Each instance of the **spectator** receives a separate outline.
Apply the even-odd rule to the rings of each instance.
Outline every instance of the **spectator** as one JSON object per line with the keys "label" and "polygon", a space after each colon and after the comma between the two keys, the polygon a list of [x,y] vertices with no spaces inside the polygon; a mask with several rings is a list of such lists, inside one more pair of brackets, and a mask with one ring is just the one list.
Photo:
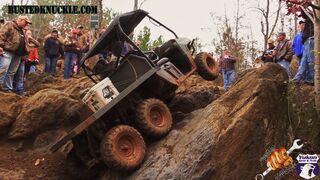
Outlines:
{"label": "spectator", "polygon": [[303,53],[303,49],[304,49],[302,41],[302,33],[304,29],[305,23],[304,21],[299,21],[298,29],[299,31],[295,36],[293,41],[292,48],[294,52],[294,54],[299,58],[299,62],[301,60]]}
{"label": "spectator", "polygon": [[286,34],[283,32],[279,32],[277,38],[278,43],[273,53],[275,60],[279,65],[286,69],[289,79],[293,78],[292,77],[290,67],[291,60],[293,55],[292,48],[292,43],[288,40],[286,38]]}
{"label": "spectator", "polygon": [[[299,62],[299,66],[301,66],[301,59],[303,55],[303,49],[304,49],[302,41],[302,33],[304,29],[305,23],[305,22],[301,20],[300,22],[299,20],[298,28],[299,32],[295,35],[292,46],[292,48]],[[306,73],[305,73],[302,75],[302,79],[305,80]]]}
{"label": "spectator", "polygon": [[28,44],[30,48],[29,55],[26,62],[25,63],[25,74],[28,74],[30,72],[35,72],[36,70],[36,66],[39,62],[38,53],[38,48],[40,45],[40,43],[36,40],[32,38],[32,32],[29,30],[27,30],[26,33],[26,37],[28,37],[29,44]]}
{"label": "spectator", "polygon": [[5,23],[5,22],[4,18],[0,18],[0,30],[1,28]]}
{"label": "spectator", "polygon": [[87,35],[83,33],[83,26],[78,24],[77,29],[78,34],[77,34],[79,38],[79,42],[80,50],[77,55],[77,74],[79,74],[80,70],[80,61],[82,58],[84,53],[86,53],[89,49],[89,39]]}
{"label": "spectator", "polygon": [[56,68],[57,60],[60,55],[63,56],[64,53],[62,48],[63,44],[58,40],[58,31],[55,29],[53,29],[51,33],[51,37],[50,37],[46,39],[44,44],[45,58],[45,71],[53,76],[57,75],[56,74]]}
{"label": "spectator", "polygon": [[71,77],[73,68],[73,62],[75,61],[80,50],[80,48],[77,35],[77,32],[74,28],[71,32],[71,33],[66,39],[64,44],[65,48],[65,53],[64,72],[64,79],[68,79]]}
{"label": "spectator", "polygon": [[274,41],[272,39],[268,39],[267,44],[268,42],[268,49],[264,51],[262,56],[261,59],[264,63],[273,62],[274,62],[273,52],[275,47],[274,45]]}
{"label": "spectator", "polygon": [[136,40],[136,42],[135,43],[138,48],[141,48],[141,41],[140,40]]}
{"label": "spectator", "polygon": [[304,81],[309,84],[314,84],[314,51],[314,26],[311,20],[304,13],[303,17],[305,18],[305,27],[302,34],[302,40],[304,47],[303,54],[300,65],[298,69],[298,71],[293,81],[296,82],[302,81],[305,75],[305,79]]}
{"label": "spectator", "polygon": [[23,29],[28,26],[32,22],[25,16],[19,16],[16,21],[8,21],[0,30],[0,54],[2,54],[0,61],[0,83],[3,87],[3,91],[13,91],[13,81],[14,75],[17,71],[19,67],[21,61],[21,57],[27,55],[29,51],[28,42]]}
{"label": "spectator", "polygon": [[[59,32],[57,28],[53,27],[51,32],[54,31],[58,32],[57,40],[58,39],[61,45],[62,44],[64,43],[64,39],[59,35]],[[52,36],[52,33],[48,34],[44,37],[44,42],[50,37]]]}
{"label": "spectator", "polygon": [[259,68],[263,66],[263,63],[261,58],[260,57],[256,57],[254,61],[253,67],[255,68]]}
{"label": "spectator", "polygon": [[[14,80],[13,81],[15,92],[20,96],[24,96],[25,92],[24,87],[24,80],[25,72],[29,72],[26,70],[29,58],[28,57],[28,55],[21,57],[21,61],[17,71],[14,76]],[[34,47],[39,47],[40,43],[32,38],[32,34],[30,30],[26,29],[24,30],[26,36],[25,36],[28,42],[29,52],[29,57],[32,52],[32,54],[31,56],[35,56],[34,53],[36,48]],[[34,59],[38,60],[38,57],[34,58]]]}
{"label": "spectator", "polygon": [[221,72],[223,76],[224,82],[224,86],[225,90],[228,90],[231,86],[235,78],[235,66],[236,58],[233,56],[232,56],[230,51],[229,50],[225,50],[221,56],[220,58],[219,65]]}

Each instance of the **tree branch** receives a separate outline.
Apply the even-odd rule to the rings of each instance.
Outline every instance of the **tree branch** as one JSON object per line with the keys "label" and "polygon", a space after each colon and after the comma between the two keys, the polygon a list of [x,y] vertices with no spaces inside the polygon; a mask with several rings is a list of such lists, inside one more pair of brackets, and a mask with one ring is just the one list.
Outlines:
{"label": "tree branch", "polygon": [[317,6],[311,3],[308,3],[308,5],[315,9],[320,10],[320,6]]}
{"label": "tree branch", "polygon": [[281,7],[281,3],[279,0],[278,7],[276,17],[274,24],[271,30],[269,36],[268,34],[268,38],[270,38],[272,34],[273,33],[279,18]]}
{"label": "tree branch", "polygon": [[140,3],[139,8],[140,10],[142,6],[142,5],[148,0],[144,0]]}
{"label": "tree branch", "polygon": [[[302,5],[301,8],[308,17],[313,23],[314,24],[315,24],[315,20],[310,13],[310,12],[307,11],[307,9],[305,9]],[[315,14],[314,17],[316,16]]]}

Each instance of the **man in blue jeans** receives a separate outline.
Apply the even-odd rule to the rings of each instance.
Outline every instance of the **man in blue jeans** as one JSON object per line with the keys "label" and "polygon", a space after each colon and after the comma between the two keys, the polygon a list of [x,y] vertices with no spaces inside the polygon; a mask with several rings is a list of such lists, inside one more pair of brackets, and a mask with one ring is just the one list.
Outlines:
{"label": "man in blue jeans", "polygon": [[24,82],[25,66],[25,60],[22,60],[20,64],[16,73],[14,76],[14,83],[13,83],[14,85],[16,94],[18,94],[20,96],[24,96],[25,93],[24,88]]}
{"label": "man in blue jeans", "polygon": [[28,45],[27,39],[23,30],[26,27],[31,23],[29,19],[25,16],[19,16],[16,21],[9,21],[1,27],[0,32],[0,86],[2,85],[3,90],[9,92],[13,90],[13,81],[14,75],[17,71],[21,61],[21,57],[27,55],[29,50]]}
{"label": "man in blue jeans", "polygon": [[[305,22],[301,20],[302,21],[299,21],[298,29],[299,31],[295,36],[292,44],[292,48],[296,57],[298,58],[299,62],[299,67],[300,67],[305,63],[301,61],[303,60],[302,59],[304,50],[304,46],[302,41],[302,37],[305,25]],[[306,75],[307,74],[306,71],[303,75],[302,79],[305,80],[307,78]]]}
{"label": "man in blue jeans", "polygon": [[286,38],[286,34],[283,32],[279,32],[277,38],[278,43],[274,51],[273,55],[275,58],[276,62],[286,70],[289,78],[290,80],[292,77],[291,71],[290,69],[290,65],[293,54],[292,47],[292,43],[288,40]]}
{"label": "man in blue jeans", "polygon": [[[312,21],[306,16],[303,17],[307,20],[305,22],[305,26],[304,30],[302,34],[302,41],[304,44],[304,52],[301,60],[301,64],[295,77],[292,82],[299,82],[303,79],[305,83],[313,85],[314,83],[314,34],[314,27]],[[305,74],[305,79],[304,77]]]}
{"label": "man in blue jeans", "polygon": [[62,45],[58,38],[58,31],[55,29],[53,29],[51,33],[51,36],[46,39],[44,44],[45,56],[45,71],[53,76],[55,76],[56,72],[56,68],[57,60],[60,55],[63,56],[64,53],[62,48],[63,44]]}
{"label": "man in blue jeans", "polygon": [[77,35],[77,32],[74,28],[71,32],[71,33],[66,39],[64,44],[65,48],[65,52],[64,71],[64,79],[68,79],[72,76],[73,72],[73,62],[76,62],[77,58],[77,55],[80,51],[80,47]]}
{"label": "man in blue jeans", "polygon": [[236,58],[233,56],[232,56],[230,51],[226,49],[220,57],[219,66],[223,76],[224,82],[224,89],[227,90],[230,88],[235,78],[235,66]]}

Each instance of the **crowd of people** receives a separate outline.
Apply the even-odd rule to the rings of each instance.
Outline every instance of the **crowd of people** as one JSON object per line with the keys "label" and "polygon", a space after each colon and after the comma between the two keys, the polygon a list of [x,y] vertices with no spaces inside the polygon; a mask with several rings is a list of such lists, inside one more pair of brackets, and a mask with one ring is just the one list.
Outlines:
{"label": "crowd of people", "polygon": [[[305,15],[302,15],[303,19],[299,21],[298,26],[299,31],[294,37],[292,42],[287,39],[285,33],[283,32],[278,33],[277,40],[277,45],[275,45],[275,42],[271,39],[268,40],[268,46],[261,57],[257,58],[256,64],[261,65],[260,60],[264,63],[261,64],[270,63],[277,63],[286,69],[289,78],[292,82],[297,83],[304,83],[312,85],[314,84],[314,29],[312,21]],[[299,67],[297,72],[295,76],[293,77],[290,66],[291,60],[293,59],[293,55],[298,59],[299,63]]]}
{"label": "crowd of people", "polygon": [[[267,44],[267,49],[256,59],[254,63],[254,67],[258,68],[268,63],[276,63],[283,67],[286,71],[291,82],[299,84],[306,83],[304,84],[314,85],[314,29],[312,21],[305,15],[302,15],[303,19],[298,22],[298,28],[299,32],[294,36],[293,41],[291,41],[286,37],[286,33],[282,32],[278,32],[276,42],[272,39],[268,39]],[[222,54],[219,59],[220,72],[223,76],[225,90],[228,90],[232,84],[235,78],[235,68],[236,58],[232,56],[230,51],[226,49]],[[297,58],[299,62],[298,70],[295,76],[293,78],[290,65],[294,55]]]}
{"label": "crowd of people", "polygon": [[[27,26],[32,23],[27,16],[20,16],[15,20],[6,22],[1,18],[0,20],[0,90],[6,92],[14,92],[21,96],[25,95],[24,84],[24,80],[28,75],[29,73],[33,73],[36,71],[36,67],[39,62],[39,53],[38,51],[41,45],[36,39],[32,37],[32,33]],[[80,25],[70,31],[65,38],[60,37],[57,29],[53,28],[50,34],[46,35],[43,42],[44,56],[44,65],[45,63],[44,72],[56,77],[57,58],[64,58],[64,79],[68,79],[73,75],[79,74],[80,70],[80,61],[84,54],[89,48],[89,37],[83,33],[83,26]]]}

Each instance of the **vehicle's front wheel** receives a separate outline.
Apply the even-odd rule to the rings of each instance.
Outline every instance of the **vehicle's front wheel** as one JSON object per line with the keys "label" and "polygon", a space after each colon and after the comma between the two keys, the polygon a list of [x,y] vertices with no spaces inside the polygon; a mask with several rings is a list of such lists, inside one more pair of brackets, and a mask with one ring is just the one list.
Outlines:
{"label": "vehicle's front wheel", "polygon": [[132,127],[125,125],[118,125],[109,130],[105,135],[101,142],[101,149],[100,151],[102,160],[105,162],[108,167],[113,168],[118,170],[129,171],[133,170],[139,167],[143,160],[145,155],[146,147],[145,143],[143,138],[137,130]]}
{"label": "vehicle's front wheel", "polygon": [[161,101],[161,100],[153,98],[152,98],[144,100],[138,107],[137,112],[137,122],[138,126],[144,134],[145,134],[151,137],[159,138],[165,136],[170,130],[172,126],[172,116],[170,111],[166,104]]}
{"label": "vehicle's front wheel", "polygon": [[195,58],[195,62],[197,67],[198,74],[204,79],[209,81],[212,80],[216,79],[219,75],[219,68],[218,64],[210,54],[205,52],[200,52],[202,53],[197,54]]}

